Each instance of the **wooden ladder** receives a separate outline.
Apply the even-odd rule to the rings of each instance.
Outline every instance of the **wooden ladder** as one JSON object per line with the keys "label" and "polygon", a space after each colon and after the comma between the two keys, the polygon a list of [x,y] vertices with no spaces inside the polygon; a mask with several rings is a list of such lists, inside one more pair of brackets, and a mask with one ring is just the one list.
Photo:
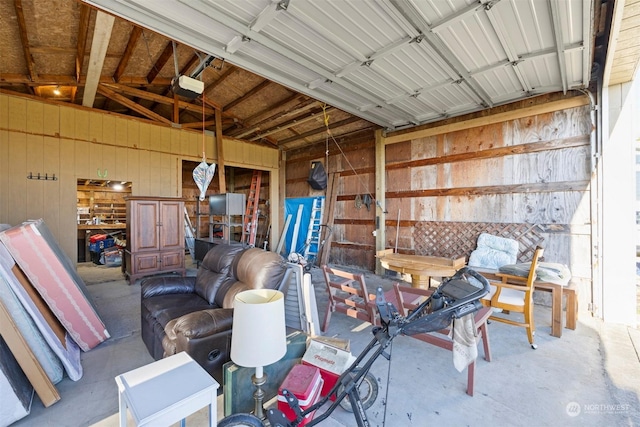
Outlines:
{"label": "wooden ladder", "polygon": [[262,171],[254,170],[248,197],[247,198],[246,212],[245,212],[242,237],[242,243],[247,244],[253,247],[255,244],[258,221],[260,188]]}

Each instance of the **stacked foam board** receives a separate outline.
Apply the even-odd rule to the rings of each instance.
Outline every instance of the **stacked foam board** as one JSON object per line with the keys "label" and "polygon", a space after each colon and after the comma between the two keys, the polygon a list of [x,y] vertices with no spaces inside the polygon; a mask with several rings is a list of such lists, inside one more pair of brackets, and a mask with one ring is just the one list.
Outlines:
{"label": "stacked foam board", "polygon": [[[82,378],[82,367],[80,361],[80,350],[88,351],[107,339],[109,335],[93,304],[83,281],[77,274],[74,266],[62,251],[42,220],[28,222],[16,227],[0,227],[0,303],[0,339],[5,340],[7,349],[14,359],[4,355],[0,363],[3,372],[14,371],[12,363],[16,361],[31,386],[46,407],[61,399],[54,385],[66,374],[72,381]],[[29,413],[30,399],[26,399],[25,386],[14,386],[23,380],[19,375],[15,378],[5,375],[0,380],[3,396],[7,395],[13,406],[6,408],[9,413],[6,419],[16,420]],[[4,425],[5,417],[1,416],[0,425]]]}

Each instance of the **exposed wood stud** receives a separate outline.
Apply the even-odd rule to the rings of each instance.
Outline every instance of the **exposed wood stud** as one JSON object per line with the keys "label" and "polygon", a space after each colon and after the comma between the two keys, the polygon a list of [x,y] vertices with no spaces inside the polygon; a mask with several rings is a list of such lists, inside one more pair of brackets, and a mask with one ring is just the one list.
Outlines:
{"label": "exposed wood stud", "polygon": [[249,99],[254,95],[268,86],[273,83],[268,80],[264,80],[263,82],[251,89],[251,90],[241,97],[224,106],[224,110],[229,110],[241,103]]}
{"label": "exposed wood stud", "polygon": [[126,69],[127,66],[132,56],[135,47],[139,38],[142,33],[141,27],[133,26],[127,45],[119,63],[113,75],[113,79],[115,82],[119,82]]}
{"label": "exposed wood stud", "polygon": [[[80,6],[80,14],[78,30],[78,37],[75,64],[75,73],[76,81],[78,84],[82,83],[82,75],[81,75],[84,63],[87,38],[91,10],[87,4],[82,3]],[[75,91],[72,98],[75,99]]]}
{"label": "exposed wood stud", "polygon": [[161,70],[173,54],[173,44],[170,42],[168,42],[165,47],[163,51],[158,58],[152,68],[147,75],[147,80],[150,84],[153,82]]}
{"label": "exposed wood stud", "polygon": [[83,101],[82,105],[86,107],[93,107],[96,93],[100,79],[105,56],[107,51],[115,18],[112,16],[98,10],[96,19],[89,62],[89,67],[83,97]]}
{"label": "exposed wood stud", "polygon": [[222,109],[216,109],[215,119],[216,123],[215,131],[217,154],[218,162],[218,166],[219,188],[221,193],[226,193],[227,190],[226,185],[225,168],[225,164],[223,146],[222,123]]}
{"label": "exposed wood stud", "polygon": [[[14,5],[16,12],[19,30],[25,62],[29,73],[29,77],[31,81],[35,82],[38,77],[35,71],[35,62],[31,53],[27,32],[26,25],[22,3],[22,0],[15,0]],[[30,92],[33,93],[33,89],[29,87]]]}
{"label": "exposed wood stud", "polygon": [[103,85],[101,85],[97,88],[97,92],[98,92],[108,98],[119,103],[140,114],[153,120],[168,124],[172,122],[154,112],[147,109],[127,98],[117,93]]}

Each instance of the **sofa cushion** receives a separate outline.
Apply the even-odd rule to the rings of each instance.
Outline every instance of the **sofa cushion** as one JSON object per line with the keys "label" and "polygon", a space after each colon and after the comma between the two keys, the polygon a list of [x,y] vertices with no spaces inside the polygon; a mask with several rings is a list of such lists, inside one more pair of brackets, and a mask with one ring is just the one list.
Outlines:
{"label": "sofa cushion", "polygon": [[208,308],[212,308],[212,306],[195,294],[175,294],[171,295],[164,295],[147,298],[142,300],[142,305],[151,316],[164,327],[169,320],[179,317],[184,314]]}
{"label": "sofa cushion", "polygon": [[239,245],[222,244],[215,246],[207,252],[197,272],[195,287],[195,292],[210,304],[214,304],[215,296],[220,286],[229,273],[234,257],[247,248]]}
{"label": "sofa cushion", "polygon": [[[215,297],[214,304],[219,307],[232,308],[232,303],[229,302],[232,296],[227,297],[227,292],[233,289],[235,293],[247,289],[260,289],[264,288],[277,289],[285,275],[286,269],[286,263],[283,257],[276,253],[267,251],[257,248],[250,248],[234,259],[232,266],[233,277],[229,277],[221,284],[220,288]],[[235,284],[239,282],[242,284]]]}
{"label": "sofa cushion", "polygon": [[477,248],[470,254],[468,264],[471,267],[481,267],[491,269],[497,269],[503,265],[516,263],[519,247],[518,241],[512,239],[491,235],[487,233],[481,233],[477,241]]}

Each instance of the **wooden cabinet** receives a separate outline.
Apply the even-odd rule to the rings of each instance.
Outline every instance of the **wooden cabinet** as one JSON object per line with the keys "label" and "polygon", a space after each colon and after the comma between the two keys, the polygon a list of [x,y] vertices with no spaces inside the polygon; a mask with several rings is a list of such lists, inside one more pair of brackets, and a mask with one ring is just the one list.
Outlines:
{"label": "wooden cabinet", "polygon": [[125,252],[125,273],[131,285],[139,278],[148,275],[164,272],[177,272],[185,275],[185,244],[183,219],[184,215],[184,203],[183,199],[167,198],[133,197],[126,199],[127,207],[127,244]]}

